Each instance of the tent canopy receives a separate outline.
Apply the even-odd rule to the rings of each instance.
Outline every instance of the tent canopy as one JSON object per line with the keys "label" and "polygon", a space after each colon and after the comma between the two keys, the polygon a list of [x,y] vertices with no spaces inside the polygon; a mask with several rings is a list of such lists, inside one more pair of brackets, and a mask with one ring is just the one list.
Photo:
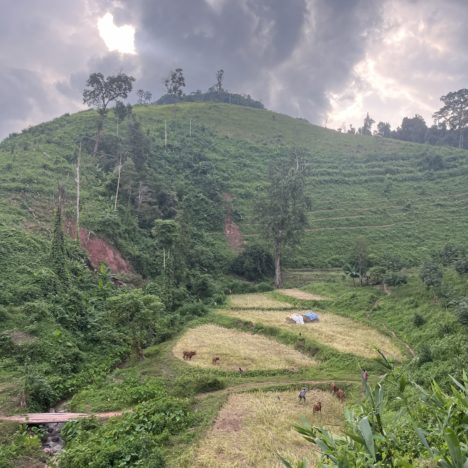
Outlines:
{"label": "tent canopy", "polygon": [[312,321],[319,320],[319,315],[316,313],[311,311],[303,314],[304,319],[309,320],[307,321]]}
{"label": "tent canopy", "polygon": [[302,316],[303,315],[296,314],[292,314],[287,317],[287,321],[292,322],[298,324],[304,324],[304,320]]}

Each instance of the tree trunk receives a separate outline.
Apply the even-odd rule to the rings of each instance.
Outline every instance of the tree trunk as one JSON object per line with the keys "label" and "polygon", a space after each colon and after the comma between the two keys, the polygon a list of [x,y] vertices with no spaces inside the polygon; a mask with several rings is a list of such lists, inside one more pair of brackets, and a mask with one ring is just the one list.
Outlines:
{"label": "tree trunk", "polygon": [[93,152],[93,156],[96,156],[98,149],[100,141],[101,133],[103,128],[104,122],[104,117],[105,116],[101,115],[99,117],[97,128],[96,138],[94,147]]}
{"label": "tree trunk", "polygon": [[117,211],[118,198],[119,194],[120,183],[121,175],[122,163],[122,159],[120,156],[119,160],[118,169],[118,174],[117,185],[116,190],[114,207],[114,211]]}
{"label": "tree trunk", "polygon": [[278,241],[275,244],[275,253],[274,251],[275,259],[275,271],[274,284],[277,289],[282,287],[283,285],[283,281],[281,267],[281,247]]}

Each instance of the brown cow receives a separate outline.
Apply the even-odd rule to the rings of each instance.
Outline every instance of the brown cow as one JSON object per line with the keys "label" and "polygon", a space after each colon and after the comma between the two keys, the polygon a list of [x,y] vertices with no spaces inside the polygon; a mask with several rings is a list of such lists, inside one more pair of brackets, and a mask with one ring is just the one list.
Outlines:
{"label": "brown cow", "polygon": [[336,393],[338,390],[338,388],[335,383],[332,383],[330,387],[333,394],[337,394]]}
{"label": "brown cow", "polygon": [[216,357],[218,356],[214,357],[213,356],[212,363],[214,365],[216,365],[220,363],[220,357]]}
{"label": "brown cow", "polygon": [[192,357],[196,355],[196,351],[183,351],[183,359],[186,360],[191,360]]}
{"label": "brown cow", "polygon": [[322,405],[320,401],[316,403],[315,403],[313,407],[313,414],[318,413],[316,412],[320,412],[321,414]]}
{"label": "brown cow", "polygon": [[345,400],[345,393],[342,389],[338,389],[335,395],[341,403],[342,402]]}

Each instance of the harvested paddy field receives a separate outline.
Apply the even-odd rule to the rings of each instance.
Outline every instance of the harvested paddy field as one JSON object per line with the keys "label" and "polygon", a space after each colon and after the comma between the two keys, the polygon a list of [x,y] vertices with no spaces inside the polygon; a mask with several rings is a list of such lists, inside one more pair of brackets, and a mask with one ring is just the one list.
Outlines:
{"label": "harvested paddy field", "polygon": [[[177,342],[173,349],[173,355],[182,360],[184,351],[196,351],[196,355],[190,360],[184,361],[191,365],[206,368],[217,368],[225,370],[238,372],[239,367],[246,371],[255,370],[294,369],[316,365],[315,361],[309,357],[287,346],[262,336],[225,328],[219,326],[207,324],[188,330]],[[218,364],[211,363],[214,357],[220,357]]]}
{"label": "harvested paddy field", "polygon": [[301,300],[309,300],[322,301],[329,300],[329,298],[327,297],[303,291],[299,289],[277,289],[276,292],[286,296]]}
{"label": "harvested paddy field", "polygon": [[[266,311],[252,310],[248,311],[231,309],[232,310],[219,310],[221,314],[240,319],[277,327],[305,336],[331,347],[341,352],[349,353],[364,357],[378,357],[377,349],[381,350],[385,355],[394,359],[401,359],[402,355],[399,349],[389,337],[372,328],[354,320],[333,314],[320,312],[320,318],[318,322],[307,323],[303,325],[291,324],[285,321],[290,311]],[[300,313],[304,312],[294,311]]]}
{"label": "harvested paddy field", "polygon": [[280,301],[272,298],[264,294],[252,293],[254,294],[245,294],[231,295],[228,302],[230,307],[238,309],[258,309],[271,310],[292,309],[294,306],[285,302]]}
{"label": "harvested paddy field", "polygon": [[[219,413],[213,426],[195,452],[191,466],[199,468],[230,467],[255,467],[266,468],[284,466],[278,456],[279,455],[293,462],[306,458],[311,466],[315,466],[318,458],[318,452],[315,447],[294,430],[293,425],[302,423],[306,418],[313,424],[323,426],[334,432],[338,432],[343,422],[343,405],[330,393],[312,389],[307,395],[307,401],[305,405],[298,403],[298,391],[276,392],[264,392],[232,394]],[[322,413],[313,414],[313,404],[319,400],[322,404]]]}

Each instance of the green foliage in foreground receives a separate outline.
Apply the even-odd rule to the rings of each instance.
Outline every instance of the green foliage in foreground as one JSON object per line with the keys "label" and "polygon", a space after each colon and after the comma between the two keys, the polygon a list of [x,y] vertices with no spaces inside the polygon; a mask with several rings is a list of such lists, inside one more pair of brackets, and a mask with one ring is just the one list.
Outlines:
{"label": "green foliage in foreground", "polygon": [[60,466],[64,468],[74,468],[79,466],[97,468],[106,468],[110,466],[123,467],[165,467],[164,457],[162,446],[167,443],[170,437],[188,428],[194,422],[194,417],[189,408],[188,401],[166,396],[160,398],[146,401],[136,406],[132,412],[103,424],[93,420],[84,420],[67,423],[61,432],[66,442],[66,448],[60,457]]}
{"label": "green foliage in foreground", "polygon": [[[322,465],[341,467],[407,467],[429,465],[432,461],[445,468],[465,468],[468,464],[468,377],[464,372],[462,381],[452,379],[450,390],[444,392],[435,381],[428,391],[413,383],[409,383],[406,374],[391,375],[372,388],[364,383],[366,397],[364,403],[346,411],[346,424],[343,436],[337,436],[322,428],[305,425],[296,428],[309,442],[319,445],[322,452]],[[393,396],[387,396],[388,390]],[[292,466],[286,462],[286,466]]]}

